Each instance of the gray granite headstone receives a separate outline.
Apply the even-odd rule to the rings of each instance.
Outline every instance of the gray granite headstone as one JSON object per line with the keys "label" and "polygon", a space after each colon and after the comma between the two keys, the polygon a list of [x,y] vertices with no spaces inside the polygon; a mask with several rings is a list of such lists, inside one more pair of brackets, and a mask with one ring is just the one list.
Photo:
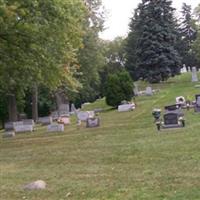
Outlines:
{"label": "gray granite headstone", "polygon": [[198,82],[197,71],[196,67],[192,67],[192,82]]}

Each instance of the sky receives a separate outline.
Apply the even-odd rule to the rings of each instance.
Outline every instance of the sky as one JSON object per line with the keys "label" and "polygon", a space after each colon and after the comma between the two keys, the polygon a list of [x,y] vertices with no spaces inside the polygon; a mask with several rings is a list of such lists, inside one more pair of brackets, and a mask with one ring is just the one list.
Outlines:
{"label": "sky", "polygon": [[[134,10],[141,1],[142,0],[102,0],[104,6],[107,11],[107,15],[105,24],[105,31],[103,31],[100,35],[101,38],[107,40],[113,40],[115,37],[120,36],[125,36],[128,32],[128,25],[130,21],[130,19],[133,15]],[[173,0],[173,7],[180,11],[181,8],[184,1],[187,4],[191,5],[193,9],[200,3],[200,0]]]}

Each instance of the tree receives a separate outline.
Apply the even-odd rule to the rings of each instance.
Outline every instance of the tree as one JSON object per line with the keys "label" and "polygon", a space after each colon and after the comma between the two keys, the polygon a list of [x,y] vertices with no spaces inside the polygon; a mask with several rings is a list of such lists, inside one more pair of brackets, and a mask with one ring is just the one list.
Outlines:
{"label": "tree", "polygon": [[184,3],[183,2],[181,14],[182,12],[182,18],[181,22],[179,26],[179,41],[177,46],[179,52],[182,57],[182,63],[186,65],[186,67],[190,66],[191,67],[196,65],[197,63],[195,55],[193,51],[192,50],[192,44],[195,40],[197,35],[197,29],[195,23],[195,21],[192,16],[191,6]]}
{"label": "tree", "polygon": [[200,65],[200,3],[195,9],[195,14],[197,17],[197,25],[198,31],[197,38],[193,44],[192,47],[192,49],[196,56],[198,62]]}
{"label": "tree", "polygon": [[119,72],[124,70],[125,68],[125,48],[124,48],[126,40],[121,37],[117,37],[112,41],[104,41],[103,44],[104,53],[105,61],[106,61],[104,66],[101,70],[100,72],[101,86],[101,96],[104,96],[104,91],[105,83],[109,74],[111,74]]}
{"label": "tree", "polygon": [[100,93],[100,81],[99,72],[105,64],[105,59],[103,55],[103,45],[101,39],[99,39],[99,32],[103,31],[104,15],[104,11],[101,0],[85,0],[86,3],[88,14],[85,19],[84,28],[85,34],[83,38],[83,48],[80,49],[78,53],[78,60],[80,67],[78,71],[79,75],[77,77],[80,82],[82,86],[78,91],[78,93],[70,94],[70,98],[76,102],[74,103],[78,106],[85,102],[93,102],[99,97]]}
{"label": "tree", "polygon": [[70,88],[76,82],[73,76],[76,69],[76,57],[77,51],[81,46],[83,31],[82,27],[85,14],[85,6],[81,0],[67,0],[63,1],[59,0],[42,0],[28,1],[22,0],[16,1],[10,1],[2,0],[0,3],[0,24],[1,28],[0,33],[0,75],[1,91],[9,97],[9,117],[10,121],[17,121],[17,103],[25,95],[25,91],[29,89],[35,88],[34,93],[41,84],[54,90],[62,84],[67,84]]}
{"label": "tree", "polygon": [[172,2],[169,0],[143,0],[139,5],[131,22],[130,27],[130,32],[128,36],[127,43],[127,60],[126,65],[127,69],[131,72],[133,78],[137,80],[141,78],[150,82],[158,82],[167,80],[171,76],[173,76],[180,73],[181,58],[175,48],[176,38],[176,26],[173,14],[174,14],[174,10],[171,6]]}
{"label": "tree", "polygon": [[109,75],[108,78],[106,85],[105,91],[106,103],[111,106],[116,107],[124,100],[130,101],[133,95],[133,83],[129,73],[124,70],[124,71]]}

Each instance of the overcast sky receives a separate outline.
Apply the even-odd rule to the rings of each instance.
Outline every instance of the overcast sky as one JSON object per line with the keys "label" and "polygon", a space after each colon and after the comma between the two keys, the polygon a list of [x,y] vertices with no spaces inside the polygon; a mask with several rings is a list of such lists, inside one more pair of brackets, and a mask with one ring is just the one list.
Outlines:
{"label": "overcast sky", "polygon": [[[124,36],[127,34],[128,30],[128,26],[130,19],[133,15],[134,10],[141,1],[142,0],[102,0],[103,4],[108,12],[107,17],[105,24],[105,26],[106,30],[100,35],[101,38],[111,40],[118,36]],[[173,0],[173,6],[178,10],[180,10],[183,2],[190,5],[194,8],[200,3],[200,0]]]}

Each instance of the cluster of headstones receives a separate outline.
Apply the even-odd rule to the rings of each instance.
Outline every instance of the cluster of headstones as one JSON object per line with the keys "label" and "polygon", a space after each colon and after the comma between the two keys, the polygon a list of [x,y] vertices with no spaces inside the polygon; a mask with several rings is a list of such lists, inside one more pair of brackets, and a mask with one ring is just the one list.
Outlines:
{"label": "cluster of headstones", "polygon": [[4,127],[5,129],[5,133],[4,131],[3,137],[11,137],[15,136],[15,132],[16,133],[31,132],[34,131],[34,127],[35,125],[34,120],[30,119],[23,119],[25,120],[14,122],[9,122],[5,123]]}
{"label": "cluster of headstones", "polygon": [[[51,116],[41,117],[38,118],[37,124],[41,124],[43,126],[47,126],[47,132],[63,132],[65,127],[65,125],[69,125],[70,123],[70,116],[71,114],[75,114],[77,118],[77,125],[81,125],[81,122],[85,122],[87,128],[96,127],[100,126],[100,121],[99,117],[97,117],[96,113],[103,111],[101,109],[97,109],[93,111],[77,111],[74,106],[74,111],[70,113],[68,109],[65,109],[69,106],[68,105],[64,104],[58,109],[60,110],[52,112]],[[3,135],[3,137],[13,137],[17,133],[29,132],[33,132],[35,129],[35,125],[34,120],[30,119],[23,119],[25,120],[14,122],[9,122],[5,123],[5,131]]]}

